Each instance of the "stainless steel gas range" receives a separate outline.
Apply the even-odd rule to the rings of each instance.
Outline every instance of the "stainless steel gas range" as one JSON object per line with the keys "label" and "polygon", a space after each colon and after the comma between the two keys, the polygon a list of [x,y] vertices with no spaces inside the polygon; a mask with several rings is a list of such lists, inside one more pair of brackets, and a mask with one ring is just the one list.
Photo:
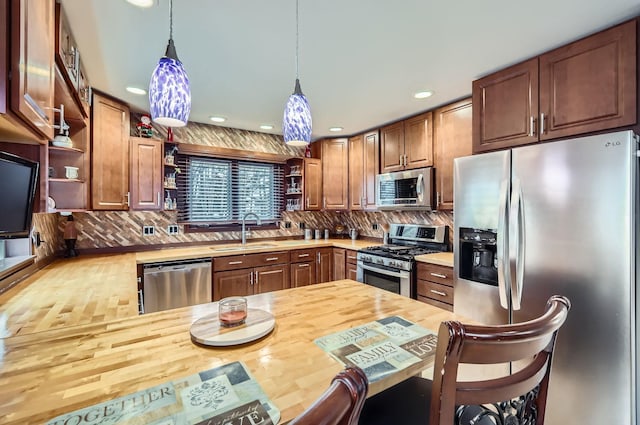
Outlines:
{"label": "stainless steel gas range", "polygon": [[448,226],[440,226],[405,224],[391,224],[389,230],[388,245],[367,247],[358,251],[357,256],[357,280],[367,284],[412,298],[416,299],[416,267],[414,258],[419,255],[438,252],[448,251]]}

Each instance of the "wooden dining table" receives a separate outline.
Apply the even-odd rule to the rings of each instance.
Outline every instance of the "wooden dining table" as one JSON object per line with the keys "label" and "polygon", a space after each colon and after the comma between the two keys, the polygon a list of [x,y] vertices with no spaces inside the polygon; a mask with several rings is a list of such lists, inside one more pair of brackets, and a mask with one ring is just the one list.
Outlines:
{"label": "wooden dining table", "polygon": [[[133,393],[172,380],[237,361],[243,362],[280,413],[280,423],[288,423],[314,402],[329,385],[332,379],[344,366],[313,342],[318,338],[391,316],[399,316],[437,334],[439,324],[446,320],[464,320],[452,313],[424,303],[351,280],[340,280],[320,284],[272,292],[248,297],[249,307],[270,312],[275,319],[275,327],[269,334],[251,342],[223,347],[198,344],[193,341],[190,332],[193,323],[217,312],[218,303],[210,303],[142,315],[132,318],[75,326],[0,339],[0,424],[43,424],[57,416]],[[414,375],[433,367],[433,357],[428,357],[388,376],[370,383],[368,397]]]}

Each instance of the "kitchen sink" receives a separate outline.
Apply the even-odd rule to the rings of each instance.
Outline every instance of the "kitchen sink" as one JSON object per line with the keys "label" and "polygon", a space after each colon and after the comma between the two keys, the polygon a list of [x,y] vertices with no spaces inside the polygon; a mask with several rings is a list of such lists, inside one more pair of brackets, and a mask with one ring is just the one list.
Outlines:
{"label": "kitchen sink", "polygon": [[275,247],[278,245],[271,243],[259,243],[255,244],[248,244],[244,246],[240,245],[226,246],[218,246],[210,247],[210,249],[216,252],[233,251],[240,251],[245,250],[265,248]]}

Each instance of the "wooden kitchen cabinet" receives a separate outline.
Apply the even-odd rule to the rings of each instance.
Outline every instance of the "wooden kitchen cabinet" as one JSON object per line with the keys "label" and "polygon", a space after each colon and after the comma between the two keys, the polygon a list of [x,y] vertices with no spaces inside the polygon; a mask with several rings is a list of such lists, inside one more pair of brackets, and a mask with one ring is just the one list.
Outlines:
{"label": "wooden kitchen cabinet", "polygon": [[346,249],[342,248],[333,248],[333,280],[340,280],[346,278]]}
{"label": "wooden kitchen cabinet", "polygon": [[315,158],[292,158],[287,161],[285,172],[285,196],[287,200],[286,206],[287,211],[300,211],[320,210],[321,206],[322,176],[321,161]]}
{"label": "wooden kitchen cabinet", "polygon": [[375,178],[379,168],[379,134],[377,130],[349,138],[349,163],[348,167],[349,173],[349,210],[376,210],[375,197]]}
{"label": "wooden kitchen cabinet", "polygon": [[353,250],[346,250],[346,260],[345,258],[346,264],[345,266],[346,270],[346,279],[357,280],[357,251]]}
{"label": "wooden kitchen cabinet", "polygon": [[161,210],[163,199],[162,195],[163,183],[163,141],[158,139],[138,137],[130,137],[130,208],[133,210]]}
{"label": "wooden kitchen cabinet", "polygon": [[333,248],[329,247],[322,248],[317,248],[317,262],[316,269],[317,283],[328,282],[334,280],[333,261]]}
{"label": "wooden kitchen cabinet", "polygon": [[307,249],[291,250],[290,257],[291,262],[290,267],[290,271],[291,287],[297,287],[311,285],[317,283],[316,274],[316,263],[317,253],[315,248],[311,248]]}
{"label": "wooden kitchen cabinet", "polygon": [[417,300],[445,309],[449,311],[453,311],[454,294],[453,273],[453,268],[429,263],[418,262],[417,267]]}
{"label": "wooden kitchen cabinet", "polygon": [[349,201],[348,196],[348,175],[349,171],[348,139],[344,138],[326,139],[315,143],[320,143],[320,155],[322,163],[322,210],[347,210]]}
{"label": "wooden kitchen cabinet", "polygon": [[54,103],[54,83],[55,7],[54,0],[10,0],[12,29],[11,38],[11,109],[27,123],[39,136],[43,137],[42,143],[53,139],[55,118],[53,108],[57,107]]}
{"label": "wooden kitchen cabinet", "polygon": [[637,119],[636,58],[636,20],[632,20],[561,47],[473,82],[473,152],[477,153],[603,130],[635,124]]}
{"label": "wooden kitchen cabinet", "polygon": [[92,120],[92,206],[93,210],[127,210],[129,206],[129,108],[124,104],[113,99],[94,92],[93,97]]}
{"label": "wooden kitchen cabinet", "polygon": [[414,117],[383,127],[380,131],[380,172],[385,173],[425,167],[433,165],[433,147],[432,143],[433,129],[432,112],[430,111]]}
{"label": "wooden kitchen cabinet", "polygon": [[229,296],[243,296],[283,289],[290,288],[289,273],[289,251],[284,251],[255,254],[238,255],[213,258],[212,264],[213,272],[213,302]]}
{"label": "wooden kitchen cabinet", "polygon": [[434,158],[437,210],[453,210],[453,193],[454,181],[453,166],[455,158],[467,156],[472,154],[472,103],[470,98],[434,110]]}

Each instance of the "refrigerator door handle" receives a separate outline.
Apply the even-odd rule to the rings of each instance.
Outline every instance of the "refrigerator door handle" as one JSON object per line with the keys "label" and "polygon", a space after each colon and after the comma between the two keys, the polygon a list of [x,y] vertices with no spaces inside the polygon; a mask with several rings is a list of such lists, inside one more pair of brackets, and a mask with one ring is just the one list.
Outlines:
{"label": "refrigerator door handle", "polygon": [[509,254],[508,245],[508,237],[507,233],[508,229],[507,223],[509,211],[509,184],[508,180],[503,180],[500,187],[499,204],[499,215],[496,246],[497,252],[498,289],[501,307],[508,310],[510,308],[508,298],[507,289],[510,285]]}
{"label": "refrigerator door handle", "polygon": [[513,310],[520,310],[521,306],[523,284],[524,268],[525,242],[523,197],[521,183],[519,179],[514,179],[512,196],[513,196],[511,207],[513,216],[510,221],[512,225],[510,229],[511,234],[509,239],[512,243],[509,247],[514,251],[510,253],[510,267],[513,279],[511,279],[511,301]]}

